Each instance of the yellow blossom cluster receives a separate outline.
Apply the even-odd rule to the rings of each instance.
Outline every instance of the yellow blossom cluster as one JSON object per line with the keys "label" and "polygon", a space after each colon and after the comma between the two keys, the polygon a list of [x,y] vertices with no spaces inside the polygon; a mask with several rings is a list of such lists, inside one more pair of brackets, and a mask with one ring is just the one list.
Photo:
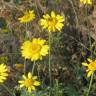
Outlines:
{"label": "yellow blossom cluster", "polygon": [[[44,39],[37,38],[33,38],[30,42],[30,40],[26,40],[22,45],[21,47],[21,51],[22,57],[24,57],[26,59],[30,59],[32,61],[42,60],[42,58],[48,54],[49,49],[49,45],[46,44],[47,41]],[[51,15],[47,14],[43,15],[43,18],[39,20],[39,23],[42,28],[42,29],[46,29],[48,32],[52,32],[61,31],[61,29],[62,29],[64,25],[65,17],[55,13],[53,10],[51,13]],[[36,80],[37,78],[36,76],[32,76],[32,75],[29,71],[27,78],[24,73],[23,78],[23,80],[19,81],[20,85],[20,88],[24,87],[28,89],[28,92],[30,92],[34,90],[35,90],[35,86],[39,86],[40,84],[40,82]],[[35,18],[35,14],[33,10],[29,10],[31,11],[27,11],[23,14],[25,15],[17,19],[21,22],[19,23],[27,23],[33,21]],[[18,64],[15,64],[16,69],[18,67],[22,67],[20,66],[22,65],[18,66]]]}
{"label": "yellow blossom cluster", "polygon": [[[47,56],[50,48],[50,47],[47,43],[46,45],[47,41],[45,39],[37,38],[33,38],[32,40],[28,40],[24,41],[22,45],[21,46],[21,53],[22,57],[24,57],[26,61],[26,59],[30,59],[32,61],[42,60],[42,58],[46,56],[46,54]],[[42,28],[44,30],[48,31],[49,33],[54,32],[61,32],[61,31],[64,26],[65,21],[65,17],[63,13],[63,15],[57,14],[53,11],[51,11],[50,14],[47,13],[43,15],[41,19],[39,20],[39,24]],[[32,76],[34,75],[30,72],[29,71],[26,77],[25,73],[23,76],[22,74],[22,80],[19,80],[18,83],[20,84],[20,88],[24,87],[25,88],[29,91],[27,92],[31,92],[35,90],[36,90],[36,86],[40,86],[41,83],[36,79],[38,79],[37,76]],[[21,23],[27,23],[33,21],[36,17],[34,10],[28,10],[30,11],[26,11],[23,16],[18,18],[18,19],[20,22]],[[86,73],[87,71],[87,77],[90,77],[96,70],[96,60],[92,60],[88,58],[89,59],[87,59],[89,63],[83,62],[82,65],[87,67]],[[8,75],[8,69],[6,65],[4,64],[0,64],[0,83],[2,83],[7,79]],[[92,5],[92,0],[80,0],[80,3],[86,5],[84,4],[88,4]],[[25,67],[24,66],[23,64],[15,64],[16,69],[20,69]]]}
{"label": "yellow blossom cluster", "polygon": [[[27,40],[24,42],[23,43],[21,46],[21,51],[22,57],[24,57],[26,59],[30,59],[32,61],[42,60],[42,58],[48,54],[49,49],[49,45],[46,44],[47,41],[44,39],[38,38],[34,38],[31,40]],[[51,15],[47,14],[43,15],[43,18],[39,20],[39,23],[42,28],[43,29],[47,30],[49,32],[54,32],[59,31],[57,32],[61,31],[64,25],[65,17],[55,13],[54,11],[51,11]],[[30,92],[34,90],[35,90],[35,86],[39,86],[40,84],[40,82],[36,80],[37,78],[36,76],[32,76],[32,75],[29,71],[28,75],[27,77],[24,73],[23,78],[23,80],[19,81],[20,85],[20,88],[24,87],[28,89],[28,92]],[[20,22],[21,23],[27,23],[33,21],[35,19],[35,15],[33,10],[31,11],[29,11],[25,12],[23,17],[18,18],[18,19]],[[22,65],[18,66],[18,65],[17,63],[15,67],[22,67],[20,66]]]}

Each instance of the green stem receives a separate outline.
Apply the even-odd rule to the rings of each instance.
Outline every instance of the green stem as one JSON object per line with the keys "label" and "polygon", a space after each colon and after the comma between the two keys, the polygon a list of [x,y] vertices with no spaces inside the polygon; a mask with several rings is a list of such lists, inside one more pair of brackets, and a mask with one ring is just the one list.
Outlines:
{"label": "green stem", "polygon": [[32,70],[32,75],[33,75],[36,63],[35,64],[35,60],[33,63]]}
{"label": "green stem", "polygon": [[28,39],[28,31],[27,26],[28,24],[26,22],[26,34],[25,39]]}
{"label": "green stem", "polygon": [[26,60],[25,58],[24,65],[24,75],[26,72]]}
{"label": "green stem", "polygon": [[52,85],[51,72],[51,33],[49,33],[49,71],[50,83],[50,87]]}
{"label": "green stem", "polygon": [[91,58],[92,59],[93,58],[92,54],[93,56],[92,51],[92,45],[90,33],[89,32],[88,38],[89,36],[89,42],[90,46]]}
{"label": "green stem", "polygon": [[94,75],[94,73],[93,73],[90,80],[88,91],[87,96],[89,96],[90,91],[92,84],[93,79]]}
{"label": "green stem", "polygon": [[11,96],[15,96],[16,95],[12,93],[8,87],[3,84],[2,85],[8,92]]}
{"label": "green stem", "polygon": [[79,26],[79,23],[76,11],[72,0],[69,0],[70,3],[73,9],[75,16],[76,24],[76,28],[80,27]]}
{"label": "green stem", "polygon": [[56,96],[59,96],[59,91],[58,93],[59,90],[59,86],[57,78],[56,80]]}
{"label": "green stem", "polygon": [[[90,48],[91,56],[91,60],[93,58],[92,49],[92,45],[90,33],[88,34],[89,40]],[[89,96],[89,95],[91,88],[94,75],[94,73],[93,73],[90,80],[88,91],[87,96]],[[87,21],[88,19],[88,14],[87,9],[86,7],[86,11]],[[88,31],[89,32],[90,32],[89,28]]]}

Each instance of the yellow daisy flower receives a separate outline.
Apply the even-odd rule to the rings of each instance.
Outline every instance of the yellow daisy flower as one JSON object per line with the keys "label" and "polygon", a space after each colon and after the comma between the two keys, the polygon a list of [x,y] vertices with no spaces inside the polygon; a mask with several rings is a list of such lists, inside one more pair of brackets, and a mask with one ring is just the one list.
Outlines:
{"label": "yellow daisy flower", "polygon": [[28,92],[32,92],[32,91],[36,90],[35,86],[40,86],[40,82],[36,80],[37,78],[37,76],[31,76],[33,75],[29,72],[27,77],[24,75],[22,76],[23,78],[24,79],[17,82],[20,83],[20,88],[24,87],[28,89]]}
{"label": "yellow daisy flower", "polygon": [[25,12],[23,17],[18,18],[18,19],[20,22],[21,23],[27,23],[35,19],[35,14],[33,10],[29,11],[31,10]]}
{"label": "yellow daisy flower", "polygon": [[21,71],[23,68],[24,70],[24,64],[22,64],[18,63],[20,64],[15,64],[14,66],[16,70]]}
{"label": "yellow daisy flower", "polygon": [[96,60],[94,60],[94,61],[89,58],[87,59],[89,63],[83,62],[82,65],[87,67],[86,73],[87,71],[87,77],[90,77],[96,70]]}
{"label": "yellow daisy flower", "polygon": [[56,30],[61,31],[61,29],[62,29],[64,25],[65,17],[58,14],[56,15],[54,11],[53,12],[52,10],[51,15],[47,14],[43,15],[43,19],[40,19],[40,22],[39,22],[42,27],[42,29],[46,29],[50,32],[55,32]]}
{"label": "yellow daisy flower", "polygon": [[80,0],[80,3],[86,5],[87,4],[92,5],[92,0]]}
{"label": "yellow daisy flower", "polygon": [[6,65],[4,64],[0,64],[0,83],[2,83],[7,79],[8,73],[8,69]]}
{"label": "yellow daisy flower", "polygon": [[44,55],[45,57],[48,53],[49,47],[48,45],[45,45],[46,40],[44,40],[39,38],[35,38],[31,41],[29,41],[29,40],[24,42],[22,46],[21,47],[22,58],[23,57],[26,59],[31,59],[31,61],[35,61],[39,59],[41,60]]}

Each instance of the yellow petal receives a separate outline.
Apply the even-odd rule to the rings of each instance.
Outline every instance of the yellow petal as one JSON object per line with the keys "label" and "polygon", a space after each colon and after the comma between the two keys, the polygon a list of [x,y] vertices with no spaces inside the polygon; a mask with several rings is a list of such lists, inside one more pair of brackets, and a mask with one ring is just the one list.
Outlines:
{"label": "yellow petal", "polygon": [[3,83],[5,81],[1,79],[0,78],[0,83]]}
{"label": "yellow petal", "polygon": [[88,64],[84,62],[81,64],[84,66],[88,66]]}
{"label": "yellow petal", "polygon": [[54,11],[51,12],[51,17],[55,18],[56,16]]}
{"label": "yellow petal", "polygon": [[19,83],[24,83],[24,81],[22,80],[20,81],[17,82]]}
{"label": "yellow petal", "polygon": [[31,87],[28,87],[28,92],[31,92]]}
{"label": "yellow petal", "polygon": [[30,87],[33,89],[31,90],[36,90],[34,86]]}
{"label": "yellow petal", "polygon": [[24,84],[22,84],[21,83],[20,88],[24,87]]}
{"label": "yellow petal", "polygon": [[87,77],[90,77],[93,73],[93,71],[89,71],[87,75]]}
{"label": "yellow petal", "polygon": [[37,78],[37,76],[32,77],[33,80],[36,80]]}
{"label": "yellow petal", "polygon": [[35,86],[39,86],[40,84],[40,82],[36,81],[34,83]]}
{"label": "yellow petal", "polygon": [[27,79],[25,75],[21,76],[25,79]]}
{"label": "yellow petal", "polygon": [[93,61],[89,58],[86,59],[90,62],[91,62]]}
{"label": "yellow petal", "polygon": [[32,75],[30,71],[28,74],[28,78],[32,78]]}

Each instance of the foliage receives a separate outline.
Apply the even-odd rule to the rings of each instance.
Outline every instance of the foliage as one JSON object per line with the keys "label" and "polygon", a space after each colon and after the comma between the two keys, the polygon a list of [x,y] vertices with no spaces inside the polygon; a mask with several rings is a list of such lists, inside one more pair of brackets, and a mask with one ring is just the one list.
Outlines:
{"label": "foliage", "polygon": [[[96,78],[95,74],[96,54],[96,1],[94,0],[67,0],[0,0],[0,57],[0,66],[5,70],[0,70],[0,81],[5,80],[0,83],[0,96],[96,96],[96,84],[95,82]],[[25,77],[24,76],[29,73],[30,71],[33,75],[28,77],[27,87],[30,87],[29,83],[33,86],[35,84],[29,82],[32,78],[31,77],[37,76],[40,83],[36,89],[29,92],[24,88],[20,88],[18,81],[21,80],[21,76]],[[86,62],[88,69],[91,73],[88,75],[86,72],[86,67],[82,66]],[[8,77],[4,78],[6,70],[8,70]],[[34,38],[38,39],[34,44]],[[27,41],[26,46],[22,46],[26,43],[23,43]],[[90,58],[92,62],[88,61],[88,58]],[[24,80],[22,84],[26,85]],[[27,82],[27,77],[26,79],[22,78]],[[3,63],[6,68],[2,66]],[[22,57],[22,53],[24,53],[23,55]],[[46,40],[46,45],[45,43]]]}

